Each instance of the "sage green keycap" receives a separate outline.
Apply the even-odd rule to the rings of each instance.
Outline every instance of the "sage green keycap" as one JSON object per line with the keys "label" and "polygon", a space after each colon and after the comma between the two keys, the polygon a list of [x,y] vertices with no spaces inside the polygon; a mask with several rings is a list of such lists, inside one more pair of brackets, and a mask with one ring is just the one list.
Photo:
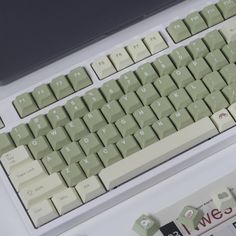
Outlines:
{"label": "sage green keycap", "polygon": [[160,98],[151,104],[151,107],[154,112],[159,119],[164,118],[162,117],[166,117],[170,115],[175,111],[172,105],[166,97],[162,97]]}
{"label": "sage green keycap", "polygon": [[192,101],[187,93],[184,89],[180,89],[178,90],[177,90],[173,92],[169,95],[169,98],[171,102],[174,106],[176,110],[179,110],[186,107],[191,103],[192,103]]}
{"label": "sage green keycap", "polygon": [[220,0],[217,4],[217,5],[225,19],[227,19],[235,15],[236,15],[236,2],[233,0]]}
{"label": "sage green keycap", "polygon": [[215,113],[220,110],[229,106],[229,104],[223,95],[220,91],[216,91],[208,95],[205,99],[205,101],[213,113]]}
{"label": "sage green keycap", "polygon": [[174,65],[170,59],[167,55],[164,55],[160,57],[153,62],[154,69],[155,68],[158,72],[161,77],[162,76],[170,74],[176,69]]}
{"label": "sage green keycap", "polygon": [[87,115],[88,110],[85,105],[81,98],[80,97],[76,97],[70,100],[65,104],[65,108],[71,119],[74,120],[74,119],[83,117],[86,113]]}
{"label": "sage green keycap", "polygon": [[95,133],[92,133],[82,138],[79,142],[80,145],[84,151],[86,155],[90,155],[97,152],[103,147],[99,139]]}
{"label": "sage green keycap", "polygon": [[86,179],[86,177],[80,166],[76,163],[73,163],[63,169],[61,172],[62,175],[68,186],[69,187],[73,187],[85,179]]}
{"label": "sage green keycap", "polygon": [[96,154],[93,154],[85,158],[80,161],[80,165],[85,173],[87,177],[89,177],[95,175],[96,175],[104,168],[101,162]]}
{"label": "sage green keycap", "polygon": [[124,110],[127,114],[131,114],[132,113],[139,108],[143,106],[142,105],[136,94],[133,92],[131,92],[121,97],[119,101]]}
{"label": "sage green keycap", "polygon": [[159,139],[162,139],[176,132],[176,130],[174,126],[171,122],[169,118],[165,117],[161,119],[154,123],[152,127],[157,135],[158,135]]}
{"label": "sage green keycap", "polygon": [[186,39],[191,36],[191,34],[188,29],[184,22],[182,20],[178,20],[176,21],[171,23],[167,28],[167,30],[170,35],[174,41],[176,43],[177,43]]}
{"label": "sage green keycap", "polygon": [[228,84],[235,83],[236,81],[236,65],[232,63],[228,65],[223,68],[222,68],[220,72],[223,77],[227,83]]}
{"label": "sage green keycap", "polygon": [[91,90],[86,93],[83,97],[83,98],[87,105],[90,111],[101,108],[106,102],[105,100],[98,89],[95,88]]}
{"label": "sage green keycap", "polygon": [[119,103],[117,101],[113,101],[109,103],[108,103],[103,106],[101,110],[104,116],[109,123],[112,123],[116,121],[125,115],[125,114]]}
{"label": "sage green keycap", "polygon": [[44,136],[41,136],[29,142],[28,146],[35,159],[41,159],[53,151],[48,142]]}
{"label": "sage green keycap", "polygon": [[87,87],[92,84],[92,82],[88,74],[85,69],[86,68],[80,67],[78,67],[70,72],[67,76],[69,80],[72,85],[73,89],[76,91],[78,91],[86,87]]}
{"label": "sage green keycap", "polygon": [[222,91],[224,95],[230,104],[232,104],[236,102],[236,83],[233,83],[223,89]]}
{"label": "sage green keycap", "polygon": [[136,76],[137,75],[133,74],[135,73],[130,71],[128,72],[127,73],[122,75],[118,80],[119,83],[124,92],[127,93],[132,92],[137,90],[141,85]]}
{"label": "sage green keycap", "polygon": [[187,86],[189,84],[194,81],[194,79],[192,75],[186,67],[183,67],[179,68],[180,69],[174,71],[171,75],[174,80],[174,81],[177,85],[179,88],[183,88]]}
{"label": "sage green keycap", "polygon": [[199,12],[194,12],[190,14],[185,18],[185,22],[188,27],[189,28],[191,33],[194,34],[198,33],[208,28],[208,27],[201,15],[200,16]]}
{"label": "sage green keycap", "polygon": [[147,84],[143,86],[138,89],[137,92],[136,92],[139,98],[143,104],[144,105],[149,105],[153,102],[160,97],[160,96],[152,84]]}
{"label": "sage green keycap", "polygon": [[191,42],[190,43],[187,47],[192,57],[195,59],[199,58],[204,57],[209,53],[209,51],[207,47],[203,41],[201,40],[203,39],[197,39]]}
{"label": "sage green keycap", "polygon": [[221,14],[217,7],[213,4],[211,5],[210,5],[204,8],[201,12],[202,15],[208,26],[211,27],[219,23],[224,21],[224,19]]}
{"label": "sage green keycap", "polygon": [[49,86],[44,84],[34,89],[34,92],[33,90],[32,94],[39,108],[41,109],[55,102],[56,100],[56,99],[53,94]]}
{"label": "sage green keycap", "polygon": [[116,146],[113,144],[110,145],[106,147],[101,149],[98,153],[99,156],[104,166],[106,167],[115,163],[123,159],[122,158],[122,157]]}
{"label": "sage green keycap", "polygon": [[210,51],[214,51],[214,50],[223,48],[226,44],[226,43],[223,37],[218,30],[214,30],[210,32],[204,37],[204,40],[206,44],[210,50]]}
{"label": "sage green keycap", "polygon": [[123,137],[125,137],[132,134],[136,132],[139,128],[136,122],[132,116],[131,115],[127,115],[118,120],[115,124],[118,129]]}
{"label": "sage green keycap", "polygon": [[89,132],[86,126],[83,121],[79,118],[76,119],[66,124],[65,128],[69,135],[72,141],[77,141],[88,134]]}
{"label": "sage green keycap", "polygon": [[40,115],[36,117],[31,119],[29,123],[29,126],[31,130],[35,137],[37,137],[45,135],[51,130],[51,127],[49,121],[47,119],[44,115]]}
{"label": "sage green keycap", "polygon": [[182,46],[172,51],[172,54],[171,52],[170,56],[172,60],[175,64],[176,67],[178,68],[188,65],[192,60],[191,56],[190,55],[186,49],[184,49],[186,48]]}
{"label": "sage green keycap", "polygon": [[114,125],[115,124],[109,124],[99,130],[98,131],[97,133],[102,142],[103,142],[104,146],[109,146],[107,145],[111,144],[115,143],[119,141],[120,138],[121,140],[121,135],[119,133],[117,129]]}
{"label": "sage green keycap", "polygon": [[111,101],[119,99],[123,94],[122,90],[121,89],[116,80],[111,80],[107,82],[102,85],[101,90],[104,96],[108,102],[112,102]]}
{"label": "sage green keycap", "polygon": [[197,121],[203,118],[211,116],[212,113],[211,112],[204,102],[203,100],[199,100],[189,105],[187,109],[188,109],[189,112],[195,121]]}
{"label": "sage green keycap", "polygon": [[64,76],[60,76],[56,78],[51,81],[50,86],[56,97],[59,100],[65,97],[66,97],[74,92],[74,91],[68,81],[66,77]]}
{"label": "sage green keycap", "polygon": [[149,106],[144,106],[146,107],[142,107],[138,109],[138,110],[133,113],[133,115],[135,119],[141,128],[144,128],[145,126],[152,125],[157,119],[153,112]]}
{"label": "sage green keycap", "polygon": [[235,63],[236,61],[236,41],[232,41],[234,42],[231,42],[227,45],[224,46],[222,50],[227,59],[230,63]]}
{"label": "sage green keycap", "polygon": [[193,123],[193,121],[191,117],[187,111],[186,109],[182,109],[174,113],[170,116],[171,121],[172,121],[177,129],[178,130],[182,129],[189,125]]}
{"label": "sage green keycap", "polygon": [[15,148],[15,145],[14,145],[12,140],[10,136],[9,135],[9,134],[2,133],[1,135],[0,133],[0,158],[1,156],[1,155]]}
{"label": "sage green keycap", "polygon": [[54,150],[58,150],[62,148],[64,146],[70,143],[70,140],[64,128],[60,127],[59,127],[52,130],[47,134],[47,138],[49,142]]}
{"label": "sage green keycap", "polygon": [[228,62],[221,51],[218,49],[210,53],[206,56],[206,59],[209,64],[214,72],[214,70],[219,70],[221,69],[228,64]]}
{"label": "sage green keycap", "polygon": [[33,136],[30,130],[26,124],[20,124],[11,130],[10,134],[13,140],[16,145],[16,146],[25,145],[29,143],[33,138]]}
{"label": "sage green keycap", "polygon": [[37,111],[38,109],[38,108],[32,97],[29,93],[24,93],[24,94],[17,96],[15,100],[13,101],[14,107],[15,105],[16,110],[21,118],[25,117]]}
{"label": "sage green keycap", "polygon": [[135,140],[133,136],[128,136],[126,137],[121,140],[116,144],[120,152],[124,158],[140,150],[140,148]]}
{"label": "sage green keycap", "polygon": [[71,121],[70,120],[68,116],[63,107],[57,107],[53,109],[52,109],[48,112],[47,117],[52,127],[54,128],[66,125],[66,124]]}
{"label": "sage green keycap", "polygon": [[211,72],[211,70],[209,66],[206,61],[202,58],[199,58],[195,60],[190,63],[188,67],[193,75],[194,75],[195,79],[201,79],[206,75]]}
{"label": "sage green keycap", "polygon": [[206,87],[201,80],[197,80],[193,82],[186,87],[186,89],[188,93],[191,97],[193,101],[194,101],[205,98],[209,93],[209,92]]}
{"label": "sage green keycap", "polygon": [[61,171],[62,169],[66,167],[66,164],[62,157],[60,153],[56,151],[52,152],[42,159],[42,161],[44,165],[49,173],[50,174]]}
{"label": "sage green keycap", "polygon": [[154,82],[158,77],[158,75],[150,63],[146,63],[138,67],[138,70],[137,68],[136,73],[139,79],[144,86],[145,84]]}
{"label": "sage green keycap", "polygon": [[78,162],[84,158],[85,156],[81,148],[78,143],[74,142],[73,142],[66,145],[61,149],[61,153],[63,156],[68,165],[71,165],[73,163]]}
{"label": "sage green keycap", "polygon": [[147,126],[142,129],[138,130],[134,135],[135,138],[139,144],[142,149],[158,141],[158,139],[156,135],[150,126]]}
{"label": "sage green keycap", "polygon": [[91,132],[95,132],[106,125],[107,124],[103,116],[99,110],[95,110],[85,115],[83,119],[87,126]]}
{"label": "sage green keycap", "polygon": [[212,92],[223,89],[226,85],[226,83],[225,82],[221,76],[218,71],[215,71],[207,75],[203,78],[203,81],[210,92]]}
{"label": "sage green keycap", "polygon": [[169,75],[168,75],[158,78],[154,84],[154,85],[158,91],[161,95],[162,96],[168,96],[169,94],[177,89],[177,87]]}

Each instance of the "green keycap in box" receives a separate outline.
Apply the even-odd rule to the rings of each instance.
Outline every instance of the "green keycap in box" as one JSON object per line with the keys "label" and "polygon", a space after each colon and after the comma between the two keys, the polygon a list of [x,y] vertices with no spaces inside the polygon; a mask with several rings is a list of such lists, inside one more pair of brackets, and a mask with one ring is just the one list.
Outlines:
{"label": "green keycap in box", "polygon": [[235,63],[236,61],[236,41],[232,42],[228,43],[230,44],[224,46],[223,49],[222,48],[224,54],[230,63]]}
{"label": "green keycap in box", "polygon": [[57,107],[53,109],[48,112],[47,117],[50,122],[51,126],[54,128],[66,125],[66,124],[71,121],[70,120],[63,107]]}
{"label": "green keycap in box", "polygon": [[186,89],[188,93],[191,97],[193,101],[194,101],[205,98],[209,93],[209,92],[206,87],[201,80],[197,80],[193,82],[186,87]]}
{"label": "green keycap in box", "polygon": [[131,92],[121,97],[119,101],[121,105],[127,114],[131,114],[132,113],[136,110],[142,106],[142,105],[136,94],[133,92]]}
{"label": "green keycap in box", "polygon": [[235,15],[236,13],[236,2],[233,0],[220,0],[217,4],[218,7],[223,15],[225,19],[227,19]]}
{"label": "green keycap in box", "polygon": [[221,51],[218,49],[210,53],[206,56],[206,59],[209,64],[214,72],[214,70],[219,70],[221,69],[228,64],[228,62]]}
{"label": "green keycap in box", "polygon": [[32,94],[37,104],[40,109],[45,107],[55,102],[56,100],[52,92],[49,87],[49,86],[44,84],[34,89],[34,92],[33,90]]}
{"label": "green keycap in box", "polygon": [[127,93],[132,92],[137,90],[141,85],[134,73],[134,72],[129,71],[131,72],[128,72],[120,77],[118,80],[119,83],[124,92]]}
{"label": "green keycap in box", "polygon": [[29,123],[29,126],[31,130],[35,137],[37,137],[45,135],[51,130],[51,127],[47,119],[44,115],[40,115],[36,117],[31,119]]}
{"label": "green keycap in box", "polygon": [[84,158],[85,156],[81,148],[78,143],[74,142],[73,142],[66,145],[61,149],[61,153],[69,166],[70,165],[73,163],[78,162]]}
{"label": "green keycap in box", "polygon": [[192,60],[192,59],[188,52],[185,48],[185,47],[182,46],[172,51],[172,53],[170,55],[171,58],[174,62],[176,67],[178,68],[188,65]]}
{"label": "green keycap in box", "polygon": [[116,126],[120,132],[123,137],[130,135],[136,132],[139,128],[136,122],[132,116],[131,115],[127,115],[125,116],[120,119],[115,123],[116,125]]}
{"label": "green keycap in box", "polygon": [[152,84],[147,84],[141,87],[137,90],[137,94],[139,98],[143,104],[144,105],[149,105],[153,102],[160,97],[160,96]]}
{"label": "green keycap in box", "polygon": [[233,83],[223,89],[222,91],[224,95],[227,99],[230,104],[232,104],[236,102],[236,83]]}
{"label": "green keycap in box", "polygon": [[166,117],[170,115],[175,111],[172,105],[166,97],[162,97],[160,98],[151,104],[151,107],[154,112],[159,119],[164,118],[162,117]]}
{"label": "green keycap in box", "polygon": [[71,119],[74,120],[74,119],[83,117],[86,113],[87,115],[88,110],[85,105],[81,98],[80,97],[76,97],[70,100],[65,104],[65,108]]}
{"label": "green keycap in box", "polygon": [[221,71],[220,72],[224,79],[226,80],[227,84],[235,83],[236,81],[236,65],[232,63],[233,64],[230,64],[221,69]]}
{"label": "green keycap in box", "polygon": [[49,154],[41,160],[49,173],[50,174],[61,171],[62,169],[66,167],[66,164],[62,157],[60,153],[56,151],[53,152]]}
{"label": "green keycap in box", "polygon": [[69,187],[73,187],[85,179],[86,179],[86,177],[80,166],[76,163],[72,163],[61,171],[61,173],[64,179]]}
{"label": "green keycap in box", "polygon": [[158,72],[161,77],[162,76],[170,74],[176,69],[174,65],[170,59],[167,55],[164,55],[160,57],[153,62],[154,69],[155,68]]}
{"label": "green keycap in box", "polygon": [[213,51],[217,49],[220,49],[226,45],[226,43],[223,37],[218,30],[216,30],[209,32],[204,38],[204,40],[206,44],[210,50],[211,51]]}
{"label": "green keycap in box", "polygon": [[152,127],[156,133],[158,135],[159,139],[162,139],[176,132],[176,130],[174,126],[169,119],[170,118],[164,117],[166,118],[163,118],[154,123]]}
{"label": "green keycap in box", "polygon": [[85,158],[80,161],[80,165],[85,173],[87,177],[89,177],[95,175],[96,175],[104,168],[101,162],[96,154],[93,154]]}
{"label": "green keycap in box", "polygon": [[106,147],[101,149],[98,153],[99,156],[105,167],[106,167],[115,163],[123,159],[122,158],[122,157],[120,153],[117,149],[117,147],[113,144],[110,145]]}
{"label": "green keycap in box", "polygon": [[139,79],[144,86],[145,84],[154,82],[158,77],[157,73],[156,72],[150,63],[146,63],[142,65],[136,70],[136,73]]}
{"label": "green keycap in box", "polygon": [[187,47],[191,54],[194,59],[201,58],[201,57],[205,57],[209,52],[209,51],[207,47],[203,41],[201,40],[203,39],[197,39],[191,42],[190,43]]}
{"label": "green keycap in box", "polygon": [[212,92],[223,89],[226,85],[226,83],[225,82],[221,76],[218,71],[215,71],[207,75],[203,78],[203,81],[210,92]]}
{"label": "green keycap in box", "polygon": [[224,21],[224,19],[221,14],[217,7],[213,4],[211,5],[210,5],[204,8],[201,12],[202,15],[206,22],[209,27],[211,27],[219,23]]}
{"label": "green keycap in box", "polygon": [[190,83],[194,81],[194,79],[192,75],[186,67],[183,67],[179,68],[180,69],[174,71],[171,75],[175,82],[178,86],[179,88],[183,88],[187,86]]}
{"label": "green keycap in box", "polygon": [[158,91],[161,95],[162,96],[168,96],[169,94],[177,89],[177,87],[169,75],[165,75],[167,76],[164,76],[160,78],[158,78],[154,84],[154,85]]}
{"label": "green keycap in box", "polygon": [[191,33],[194,34],[198,33],[208,28],[204,20],[199,13],[200,12],[194,12],[190,14],[185,18],[185,22],[188,27],[189,28]]}
{"label": "green keycap in box", "polygon": [[212,113],[211,112],[204,102],[202,101],[204,100],[199,100],[189,105],[188,108],[187,108],[191,115],[194,119],[196,121],[197,121],[203,118],[211,116]]}
{"label": "green keycap in box", "polygon": [[170,116],[171,121],[172,121],[177,129],[178,130],[182,129],[189,125],[193,123],[193,121],[191,117],[187,111],[186,109],[182,109],[174,113]]}
{"label": "green keycap in box", "polygon": [[112,123],[116,121],[125,115],[125,114],[119,103],[117,101],[113,101],[109,103],[104,105],[101,110],[106,119],[109,123]]}
{"label": "green keycap in box", "polygon": [[126,157],[140,150],[140,148],[137,143],[133,137],[134,136],[128,136],[126,137],[121,140],[116,144],[123,157]]}
{"label": "green keycap in box", "polygon": [[108,102],[112,102],[111,101],[119,99],[123,94],[123,93],[116,80],[111,80],[107,82],[102,85],[101,90],[104,96]]}
{"label": "green keycap in box", "polygon": [[184,22],[182,20],[178,20],[176,21],[171,23],[167,28],[167,30],[170,35],[174,41],[176,43],[177,43],[186,39],[191,36],[191,34],[188,29]]}
{"label": "green keycap in box", "polygon": [[12,140],[10,136],[9,135],[9,134],[2,133],[1,135],[0,133],[0,158],[1,156],[1,155],[15,148],[15,145],[14,145]]}
{"label": "green keycap in box", "polygon": [[193,75],[194,75],[195,79],[201,79],[206,75],[211,72],[211,70],[209,66],[203,58],[199,58],[195,60],[190,63],[188,67]]}
{"label": "green keycap in box", "polygon": [[68,74],[68,78],[73,87],[75,91],[78,91],[92,84],[92,82],[88,74],[85,69],[86,68],[80,67],[77,68],[73,70]]}
{"label": "green keycap in box", "polygon": [[177,111],[178,110],[179,110],[186,107],[191,103],[192,103],[192,101],[187,93],[184,89],[180,89],[178,90],[177,90],[173,92],[169,95],[169,98],[172,103]]}
{"label": "green keycap in box", "polygon": [[32,97],[29,93],[24,93],[24,94],[17,96],[13,103],[18,113],[22,118],[27,116],[37,111],[38,109],[38,108],[34,101]]}
{"label": "green keycap in box", "polygon": [[30,130],[26,124],[20,124],[11,130],[10,134],[13,140],[16,145],[16,146],[25,145],[29,143],[33,138],[33,136]]}
{"label": "green keycap in box", "polygon": [[66,132],[63,127],[59,127],[57,128],[52,130],[47,134],[47,138],[49,142],[54,150],[58,150],[60,149],[67,144],[71,143],[70,142],[70,140]]}
{"label": "green keycap in box", "polygon": [[59,100],[65,97],[66,97],[74,92],[71,86],[65,76],[60,76],[56,78],[51,81],[50,86],[56,97]]}
{"label": "green keycap in box", "polygon": [[53,151],[50,146],[48,142],[44,136],[41,136],[29,142],[28,146],[35,159],[41,159]]}
{"label": "green keycap in box", "polygon": [[152,129],[151,130],[150,126],[147,126],[142,129],[138,130],[134,135],[134,136],[138,142],[142,149],[158,141],[158,139],[156,135]]}

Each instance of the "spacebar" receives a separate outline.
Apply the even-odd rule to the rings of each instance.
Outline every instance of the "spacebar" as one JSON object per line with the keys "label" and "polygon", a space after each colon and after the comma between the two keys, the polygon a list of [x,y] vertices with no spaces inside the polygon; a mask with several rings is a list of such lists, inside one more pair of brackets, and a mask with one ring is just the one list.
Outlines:
{"label": "spacebar", "polygon": [[108,191],[109,190],[121,184],[146,171],[166,161],[176,155],[206,140],[216,135],[218,132],[216,128],[210,118],[206,117],[179,131],[157,142],[138,152],[133,154],[126,158],[102,170],[99,175]]}

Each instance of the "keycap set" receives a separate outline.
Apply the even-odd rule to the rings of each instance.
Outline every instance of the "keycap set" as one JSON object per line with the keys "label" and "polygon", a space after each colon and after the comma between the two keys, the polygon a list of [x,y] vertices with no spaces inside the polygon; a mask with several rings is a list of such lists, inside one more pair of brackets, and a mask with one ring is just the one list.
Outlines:
{"label": "keycap set", "polygon": [[[200,38],[193,41],[185,47],[181,46],[173,51],[168,55],[163,55],[151,63],[144,63],[135,71],[129,71],[116,80],[105,81],[100,88],[94,88],[87,92],[82,97],[76,96],[70,100],[63,106],[59,106],[50,110],[47,114],[42,114],[31,119],[28,124],[20,124],[9,132],[0,134],[0,147],[1,163],[36,227],[39,227],[64,214],[82,205],[157,165],[190,148],[234,126],[236,117],[236,28],[235,19],[220,31],[214,30],[206,34],[204,38]],[[43,85],[37,88],[30,94],[24,94],[16,98],[13,104],[22,118],[92,83],[84,68],[80,67],[74,70],[68,75],[57,78],[48,85]],[[220,6],[222,2],[232,4],[232,1],[226,0],[217,4]]]}

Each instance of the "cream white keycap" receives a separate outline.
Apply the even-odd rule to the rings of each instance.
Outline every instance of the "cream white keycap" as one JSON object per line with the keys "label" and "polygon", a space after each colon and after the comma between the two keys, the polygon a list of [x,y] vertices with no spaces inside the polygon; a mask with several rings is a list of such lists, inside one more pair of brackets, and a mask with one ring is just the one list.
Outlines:
{"label": "cream white keycap", "polygon": [[45,169],[42,166],[41,162],[40,162],[36,160],[28,163],[20,167],[15,171],[14,170],[10,176],[10,178],[14,186],[17,191],[21,190],[23,188],[35,182],[33,181],[39,180],[39,179],[47,176]]}
{"label": "cream white keycap", "polygon": [[234,41],[236,41],[236,19],[234,18],[232,19],[227,21],[225,25],[223,26],[225,27],[222,27],[221,31],[225,37],[225,39],[226,39],[228,43]]}
{"label": "cream white keycap", "polygon": [[229,208],[233,208],[236,207],[236,202],[235,198],[231,192],[228,188],[224,188],[217,191],[217,192],[211,195],[213,201],[218,210],[222,211],[222,212]]}
{"label": "cream white keycap", "polygon": [[135,62],[137,62],[151,55],[150,53],[143,42],[141,41],[143,40],[136,40],[132,42],[127,46],[127,49],[132,58]]}
{"label": "cream white keycap", "polygon": [[231,115],[232,115],[235,120],[236,120],[236,103],[235,103],[231,105],[228,109]]}
{"label": "cream white keycap", "polygon": [[50,200],[43,200],[43,201],[38,203],[30,208],[28,212],[35,226],[37,227],[41,226],[58,217],[58,214],[55,209],[53,205]]}
{"label": "cream white keycap", "polygon": [[115,73],[116,71],[114,67],[111,62],[107,56],[103,56],[95,60],[92,64],[92,66],[94,70],[100,79],[103,79]]}
{"label": "cream white keycap", "polygon": [[60,215],[62,215],[76,208],[82,204],[82,203],[78,195],[75,190],[71,188],[68,188],[56,194],[52,199],[53,202],[56,207],[56,208]]}
{"label": "cream white keycap", "polygon": [[103,186],[97,176],[92,176],[82,181],[76,185],[76,189],[78,192],[83,201],[83,202],[87,202],[105,193],[105,190]]}
{"label": "cream white keycap", "polygon": [[118,71],[119,71],[133,64],[133,62],[131,58],[127,52],[124,48],[119,48],[115,49],[110,55],[110,58],[112,62]]}
{"label": "cream white keycap", "polygon": [[64,183],[59,175],[60,174],[55,173],[51,175],[37,181],[36,181],[32,184],[22,189],[19,194],[26,208],[28,209],[33,205],[39,202],[52,197],[57,193],[65,189],[66,188]]}
{"label": "cream white keycap", "polygon": [[23,165],[32,161],[31,155],[28,150],[25,146],[20,146],[6,153],[1,157],[1,161],[4,167],[8,174],[11,174],[13,170],[16,170]]}
{"label": "cream white keycap", "polygon": [[159,32],[153,32],[151,33],[144,38],[144,42],[151,53],[154,54],[159,52],[167,48],[168,47],[166,43],[162,37]]}
{"label": "cream white keycap", "polygon": [[235,122],[232,117],[226,109],[223,109],[217,112],[218,113],[213,114],[211,118],[216,126],[220,132],[222,132],[234,126],[235,124]]}
{"label": "cream white keycap", "polygon": [[146,171],[153,167],[158,165],[166,161],[172,157],[202,142],[216,135],[218,132],[215,126],[210,118],[206,117],[179,131],[157,142],[138,152],[133,154],[126,158],[102,170],[99,175],[105,186],[109,190],[121,184]]}

